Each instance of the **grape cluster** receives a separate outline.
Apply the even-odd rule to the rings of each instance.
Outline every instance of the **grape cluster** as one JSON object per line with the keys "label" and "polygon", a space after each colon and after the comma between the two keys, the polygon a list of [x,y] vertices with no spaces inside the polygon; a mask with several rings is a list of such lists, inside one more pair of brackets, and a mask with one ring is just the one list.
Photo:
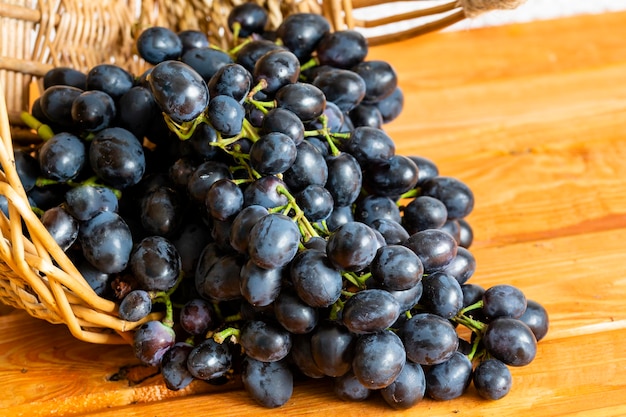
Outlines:
{"label": "grape cluster", "polygon": [[[506,395],[512,384],[509,367],[530,364],[549,325],[546,310],[510,284],[485,288],[469,282],[477,264],[469,249],[474,235],[466,218],[475,205],[472,190],[460,180],[441,175],[435,163],[423,157],[399,155],[382,125],[396,118],[405,103],[391,64],[367,59],[368,45],[362,34],[349,30],[331,32],[329,23],[320,15],[301,13],[288,16],[274,32],[265,31],[267,12],[252,3],[235,7],[228,18],[235,42],[227,51],[210,46],[204,33],[192,31],[177,33],[162,27],[146,28],[135,45],[150,69],[136,76],[113,64],[98,64],[87,73],[56,67],[44,77],[45,90],[25,120],[38,131],[44,142],[35,149],[15,151],[19,175],[44,225],[99,295],[118,301],[120,318],[141,323],[134,332],[133,352],[143,363],[160,367],[167,388],[178,391],[197,379],[218,384],[240,377],[246,392],[263,407],[279,407],[291,398],[295,377],[331,378],[339,399],[359,401],[378,393],[392,408],[409,408],[426,396],[442,401],[461,396],[472,382],[480,395],[493,400]],[[160,320],[150,319],[150,312],[161,312]]]}

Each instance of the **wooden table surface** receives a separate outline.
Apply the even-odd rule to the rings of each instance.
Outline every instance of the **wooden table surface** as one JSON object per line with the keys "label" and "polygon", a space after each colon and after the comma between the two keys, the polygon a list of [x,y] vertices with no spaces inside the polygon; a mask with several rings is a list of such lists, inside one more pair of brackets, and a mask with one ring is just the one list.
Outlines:
{"label": "wooden table surface", "polygon": [[407,103],[402,116],[386,128],[402,153],[422,155],[436,161],[442,174],[456,177],[467,183],[475,193],[476,206],[469,218],[476,236],[471,250],[477,259],[478,269],[471,281],[486,286],[502,283],[514,284],[547,308],[552,323],[548,336],[539,343],[537,357],[529,366],[512,369],[514,384],[511,393],[500,401],[481,401],[472,387],[463,398],[446,402],[424,401],[407,411],[391,411],[379,398],[362,403],[343,402],[334,398],[327,380],[297,384],[292,400],[278,411],[259,408],[236,386],[223,387],[222,392],[205,384],[195,384],[187,391],[175,393],[165,390],[158,376],[142,380],[141,369],[126,366],[135,363],[129,346],[99,346],[75,341],[64,327],[30,318],[22,312],[3,309],[0,319],[0,416],[86,415],[91,416],[273,416],[280,412],[286,415],[503,416],[626,416],[626,133],[626,12],[451,33],[440,33],[372,49],[369,58],[389,60],[397,70]]}

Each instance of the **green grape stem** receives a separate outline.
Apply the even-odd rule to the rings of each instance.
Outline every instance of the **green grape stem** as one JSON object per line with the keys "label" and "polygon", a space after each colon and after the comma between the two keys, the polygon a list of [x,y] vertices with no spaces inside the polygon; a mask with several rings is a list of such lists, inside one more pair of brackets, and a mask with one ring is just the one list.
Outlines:
{"label": "green grape stem", "polygon": [[306,217],[303,210],[297,204],[294,196],[283,186],[278,186],[276,189],[278,193],[283,195],[288,199],[288,203],[284,208],[289,208],[294,210],[295,214],[293,218],[297,223],[301,233],[304,239],[307,240],[313,237],[319,237],[317,232],[310,222]]}
{"label": "green grape stem", "polygon": [[240,329],[233,327],[229,327],[216,333],[214,333],[212,337],[214,341],[220,344],[224,343],[228,338],[231,338],[231,342],[237,343],[240,335]]}
{"label": "green grape stem", "polygon": [[21,120],[30,128],[35,130],[40,138],[45,141],[53,137],[54,133],[49,125],[43,123],[29,113],[23,110],[20,114]]}

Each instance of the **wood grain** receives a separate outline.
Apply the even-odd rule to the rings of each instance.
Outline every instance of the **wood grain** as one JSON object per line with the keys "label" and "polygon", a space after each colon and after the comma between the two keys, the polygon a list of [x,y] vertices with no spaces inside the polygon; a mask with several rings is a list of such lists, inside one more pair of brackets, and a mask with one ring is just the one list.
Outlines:
{"label": "wood grain", "polygon": [[[151,370],[137,367],[129,347],[91,345],[73,340],[67,329],[30,318],[20,311],[1,310],[0,319],[0,416],[84,415],[89,416],[266,416],[283,415],[506,416],[626,416],[626,348],[622,339],[626,321],[626,88],[626,12],[458,32],[439,33],[371,49],[369,59],[386,59],[396,68],[405,96],[405,110],[399,118],[386,127],[400,153],[426,156],[437,163],[442,174],[456,177],[467,183],[476,195],[476,206],[469,219],[476,236],[471,249],[479,265],[472,281],[486,287],[505,282],[521,287],[529,298],[542,302],[550,314],[551,329],[540,343],[536,360],[527,367],[513,369],[514,387],[510,394],[500,401],[484,401],[472,389],[461,399],[445,402],[426,400],[407,411],[391,411],[378,396],[363,403],[347,403],[334,398],[329,380],[298,382],[292,400],[278,411],[259,408],[235,385],[223,387],[195,384],[183,393],[167,391],[158,377],[149,377]],[[127,369],[126,379],[110,379]]]}

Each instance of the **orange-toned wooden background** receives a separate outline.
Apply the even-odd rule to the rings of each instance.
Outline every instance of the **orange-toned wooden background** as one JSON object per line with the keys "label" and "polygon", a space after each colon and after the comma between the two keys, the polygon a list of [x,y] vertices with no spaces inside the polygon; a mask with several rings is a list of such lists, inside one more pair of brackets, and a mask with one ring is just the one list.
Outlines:
{"label": "orange-toned wooden background", "polygon": [[543,303],[550,313],[551,330],[539,346],[536,360],[527,367],[513,369],[514,385],[511,394],[496,403],[479,399],[472,387],[463,398],[447,402],[424,401],[408,411],[390,411],[379,398],[356,404],[335,400],[327,380],[299,383],[290,402],[278,411],[259,408],[235,385],[218,389],[201,383],[182,393],[167,392],[158,377],[146,378],[136,367],[118,381],[108,380],[134,362],[129,346],[98,346],[75,341],[63,326],[47,324],[10,309],[0,309],[0,416],[86,415],[91,416],[271,416],[281,413],[286,415],[503,416],[626,416],[626,148],[626,12],[466,31],[434,34],[404,42],[372,48],[369,59],[385,59],[396,67],[406,98],[406,107],[400,118],[386,127],[401,153],[426,156],[438,163],[442,174],[458,177],[475,191],[476,207],[469,219],[476,233],[473,250],[479,267],[472,281],[485,286],[506,282],[521,287],[529,297]]}

